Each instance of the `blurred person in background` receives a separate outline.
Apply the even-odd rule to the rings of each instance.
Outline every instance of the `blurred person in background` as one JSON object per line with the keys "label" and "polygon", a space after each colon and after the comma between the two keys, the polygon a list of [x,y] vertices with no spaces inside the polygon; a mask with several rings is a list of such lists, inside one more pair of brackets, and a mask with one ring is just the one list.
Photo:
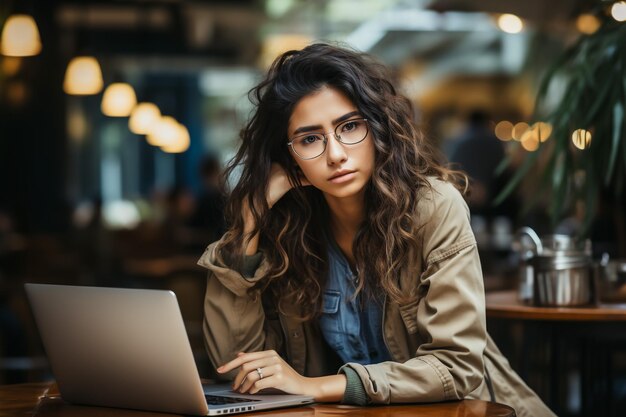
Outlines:
{"label": "blurred person in background", "polygon": [[486,331],[483,279],[475,240],[470,226],[468,209],[457,187],[463,189],[464,174],[443,168],[426,138],[413,126],[411,102],[396,92],[386,69],[367,55],[325,44],[314,44],[300,51],[288,51],[276,59],[264,80],[249,93],[257,108],[241,134],[243,143],[225,174],[241,168],[241,177],[231,193],[228,208],[229,228],[222,238],[208,247],[198,263],[209,269],[205,301],[204,336],[210,359],[221,376],[233,378],[233,390],[251,394],[267,388],[313,396],[317,401],[364,405],[375,404],[434,402],[476,398],[510,404],[520,417],[554,415],[510,367]]}
{"label": "blurred person in background", "polygon": [[175,254],[182,251],[194,249],[195,231],[190,228],[190,223],[196,207],[196,202],[192,192],[186,186],[176,185],[168,190],[165,200],[165,208],[164,215],[161,226],[164,240],[162,243],[169,248],[170,254]]}
{"label": "blurred person in background", "polygon": [[472,215],[479,215],[491,219],[494,215],[501,214],[502,209],[491,205],[503,182],[495,174],[496,167],[501,163],[505,156],[503,145],[496,137],[490,124],[490,118],[486,111],[479,109],[474,109],[468,113],[466,126],[460,136],[452,141],[448,155],[450,162],[458,164],[459,168],[466,172],[470,179],[470,192],[467,200]]}
{"label": "blurred person in background", "polygon": [[199,171],[202,181],[202,191],[197,200],[194,213],[191,215],[190,226],[200,235],[198,240],[203,243],[215,241],[226,231],[224,212],[225,197],[222,186],[220,185],[221,171],[220,161],[216,155],[211,154],[204,157],[201,162]]}

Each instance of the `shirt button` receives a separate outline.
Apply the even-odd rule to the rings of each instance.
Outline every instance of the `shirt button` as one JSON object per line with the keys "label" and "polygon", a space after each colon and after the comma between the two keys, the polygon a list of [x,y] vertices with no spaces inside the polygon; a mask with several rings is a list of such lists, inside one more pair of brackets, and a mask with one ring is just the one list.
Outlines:
{"label": "shirt button", "polygon": [[300,336],[300,332],[298,331],[293,331],[292,336],[295,338],[299,338]]}

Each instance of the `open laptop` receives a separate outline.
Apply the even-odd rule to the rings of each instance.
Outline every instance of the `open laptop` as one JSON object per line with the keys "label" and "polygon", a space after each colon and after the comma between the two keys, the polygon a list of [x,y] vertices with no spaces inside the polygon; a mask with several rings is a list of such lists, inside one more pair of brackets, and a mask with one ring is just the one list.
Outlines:
{"label": "open laptop", "polygon": [[42,340],[62,397],[66,401],[78,404],[125,408],[193,415],[220,415],[308,404],[314,401],[313,397],[296,395],[246,395],[233,392],[228,385],[202,387],[175,294],[170,291],[31,284],[24,284]]}

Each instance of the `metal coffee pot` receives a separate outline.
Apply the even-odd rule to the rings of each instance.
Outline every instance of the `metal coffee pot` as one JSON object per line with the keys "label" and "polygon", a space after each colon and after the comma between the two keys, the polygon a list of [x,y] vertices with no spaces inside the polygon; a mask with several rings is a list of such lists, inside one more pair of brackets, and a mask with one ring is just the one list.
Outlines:
{"label": "metal coffee pot", "polygon": [[519,288],[519,297],[522,301],[542,306],[572,306],[588,304],[593,301],[593,269],[591,257],[591,242],[587,240],[579,240],[566,235],[548,235],[540,238],[532,228],[524,227],[517,232],[515,243],[515,248],[521,254]]}

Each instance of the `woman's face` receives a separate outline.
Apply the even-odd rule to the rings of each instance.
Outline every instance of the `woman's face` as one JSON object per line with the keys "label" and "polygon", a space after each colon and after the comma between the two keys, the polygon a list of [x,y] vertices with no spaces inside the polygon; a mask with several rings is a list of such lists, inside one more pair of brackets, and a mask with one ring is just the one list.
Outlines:
{"label": "woman's face", "polygon": [[330,87],[324,87],[319,90],[304,97],[296,104],[289,120],[288,133],[290,139],[305,133],[325,133],[327,140],[325,151],[318,157],[306,160],[296,155],[290,146],[290,152],[306,178],[312,185],[322,191],[327,197],[342,198],[357,196],[362,193],[373,172],[375,156],[374,145],[370,132],[363,141],[350,145],[339,142],[334,135],[335,129],[338,125],[348,120],[358,119],[363,117],[352,102],[342,92]]}

